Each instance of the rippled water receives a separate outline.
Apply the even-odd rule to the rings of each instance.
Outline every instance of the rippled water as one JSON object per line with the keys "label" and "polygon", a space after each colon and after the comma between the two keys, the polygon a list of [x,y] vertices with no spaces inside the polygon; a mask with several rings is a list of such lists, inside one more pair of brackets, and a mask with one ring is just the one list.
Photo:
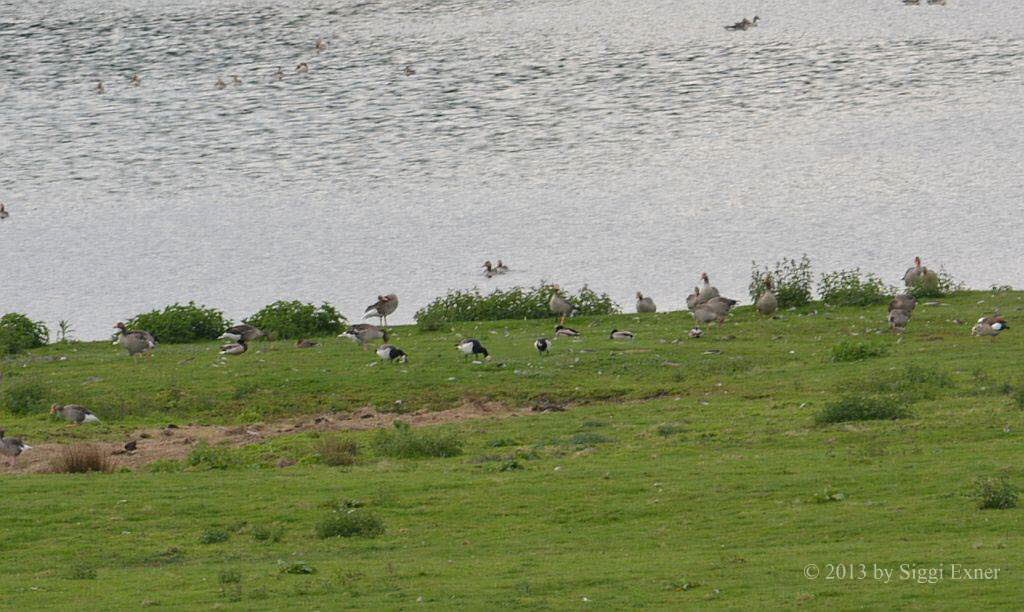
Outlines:
{"label": "rippled water", "polygon": [[[105,337],[113,323],[144,309],[195,299],[240,317],[277,298],[332,301],[353,317],[381,291],[400,294],[399,322],[447,288],[528,284],[544,278],[572,287],[588,283],[631,307],[635,290],[651,293],[662,307],[678,308],[703,269],[727,296],[744,297],[751,262],[807,252],[821,271],[860,265],[895,282],[915,254],[976,286],[1023,283],[1018,243],[1024,223],[1017,212],[1024,192],[1019,177],[1023,144],[1024,5],[994,0],[907,8],[896,0],[737,2],[510,0],[338,2],[48,2],[43,6],[0,0],[0,197],[12,214],[0,224],[0,311],[18,310],[46,320],[70,319],[81,338]],[[501,257],[515,272],[489,282],[479,275],[480,262]],[[733,34],[721,26],[758,13],[762,21],[757,29]],[[329,46],[318,56],[312,46],[320,36]],[[280,83],[271,78],[278,65],[288,74]],[[304,60],[309,74],[293,71]]]}

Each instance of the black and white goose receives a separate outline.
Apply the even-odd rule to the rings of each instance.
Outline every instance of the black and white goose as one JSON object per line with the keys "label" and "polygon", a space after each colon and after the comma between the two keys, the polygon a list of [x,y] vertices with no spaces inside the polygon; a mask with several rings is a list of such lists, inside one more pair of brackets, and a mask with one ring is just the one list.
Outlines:
{"label": "black and white goose", "polygon": [[385,344],[377,349],[376,353],[383,361],[404,363],[408,363],[408,355],[400,349],[390,344]]}
{"label": "black and white goose", "polygon": [[80,405],[70,404],[62,407],[58,404],[52,404],[50,414],[58,414],[66,420],[75,424],[92,423],[99,423],[100,421],[92,412]]}
{"label": "black and white goose", "polygon": [[560,337],[577,337],[581,335],[577,330],[561,325],[557,325],[555,328],[555,335],[556,339]]}
{"label": "black and white goose", "polygon": [[613,329],[610,334],[610,339],[617,340],[633,340],[635,337],[635,333],[628,331],[622,331],[615,329]]}
{"label": "black and white goose", "polygon": [[19,439],[13,438],[4,438],[5,430],[0,429],[0,454],[10,457],[9,465],[14,467],[17,457],[23,452],[33,448],[25,444]]}
{"label": "black and white goose", "polygon": [[113,344],[119,344],[127,350],[131,357],[139,353],[147,353],[152,354],[152,350],[157,346],[157,342],[150,332],[142,330],[136,330],[128,331],[124,323],[120,322],[114,326],[118,331],[119,338]]}
{"label": "black and white goose", "polygon": [[547,355],[551,344],[551,343],[548,339],[544,338],[540,338],[535,341],[534,345],[541,355]]}
{"label": "black and white goose", "polygon": [[489,359],[490,357],[488,350],[476,339],[472,338],[466,338],[455,346],[463,353],[465,358],[471,356],[475,357],[480,356],[485,359]]}
{"label": "black and white goose", "polygon": [[386,344],[388,341],[388,333],[371,324],[364,323],[351,325],[347,330],[338,336],[350,339],[355,342],[359,343],[364,351],[367,349],[367,343],[372,340],[379,339],[383,339]]}
{"label": "black and white goose", "polygon": [[219,338],[229,340],[236,342],[243,340],[247,342],[266,336],[264,332],[254,326],[245,323],[233,326],[227,329]]}
{"label": "black and white goose", "polygon": [[243,339],[237,342],[221,346],[220,355],[227,355],[236,356],[244,354],[247,350],[247,341]]}

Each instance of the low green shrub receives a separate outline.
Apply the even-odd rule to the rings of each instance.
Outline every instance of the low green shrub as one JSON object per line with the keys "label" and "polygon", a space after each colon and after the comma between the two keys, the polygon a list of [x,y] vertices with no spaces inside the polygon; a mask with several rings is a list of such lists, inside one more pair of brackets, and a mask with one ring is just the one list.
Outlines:
{"label": "low green shrub", "polygon": [[93,580],[97,578],[98,574],[96,569],[87,563],[79,561],[71,563],[67,569],[67,578],[74,580]]}
{"label": "low green shrub", "polygon": [[904,418],[910,416],[909,410],[895,398],[855,395],[850,394],[829,403],[815,416],[816,423],[823,424],[871,420],[884,420]]}
{"label": "low green shrub", "polygon": [[1018,503],[1019,489],[1007,480],[1005,474],[997,477],[980,478],[975,481],[972,496],[977,502],[979,509],[1007,509],[1016,507]]}
{"label": "low green shrub", "polygon": [[49,331],[43,322],[32,321],[25,315],[18,313],[9,313],[0,318],[0,355],[15,354],[27,349],[45,346],[49,340]]}
{"label": "low green shrub", "polygon": [[282,560],[283,561],[278,561],[279,572],[288,574],[299,575],[315,574],[318,571],[312,566],[303,561],[286,562]]}
{"label": "low green shrub", "polygon": [[830,360],[834,362],[850,362],[863,360],[886,355],[888,350],[885,346],[866,342],[861,342],[849,340],[845,340],[838,343],[831,348],[830,355]]}
{"label": "low green shrub", "polygon": [[245,322],[258,328],[275,338],[284,339],[318,337],[338,334],[343,331],[347,323],[346,318],[331,305],[325,302],[318,307],[310,303],[303,303],[299,301],[277,301],[263,308],[251,317],[247,318]]}
{"label": "low green shrub", "polygon": [[251,534],[254,540],[262,542],[279,543],[284,534],[284,528],[280,526],[257,525],[252,527]]}
{"label": "low green shrub", "polygon": [[[515,287],[507,289],[496,289],[484,296],[477,288],[470,290],[455,290],[435,300],[414,315],[419,329],[429,331],[438,330],[453,322],[512,319],[537,319],[553,317],[548,305],[554,288],[550,285],[542,284],[534,287]],[[575,306],[574,315],[606,315],[620,312],[619,306],[606,294],[600,294],[585,286],[576,294],[564,296]]]}
{"label": "low green shrub", "polygon": [[212,528],[205,530],[200,536],[198,541],[202,544],[213,544],[226,542],[230,537],[229,532],[223,529],[217,528]]}
{"label": "low green shrub", "polygon": [[16,381],[6,385],[0,397],[0,407],[9,414],[20,415],[41,414],[47,412],[51,403],[47,399],[46,389],[40,384],[33,381]]}
{"label": "low green shrub", "polygon": [[422,430],[413,430],[408,424],[401,421],[395,421],[393,430],[382,429],[377,431],[372,442],[375,451],[382,456],[412,459],[417,458],[440,457],[452,457],[460,455],[463,451],[463,442],[455,432],[445,433]]}
{"label": "low green shrub", "polygon": [[360,537],[373,538],[383,534],[385,530],[384,523],[374,515],[360,510],[350,510],[343,512],[339,512],[324,518],[316,524],[315,531],[318,538],[323,539],[335,537]]}
{"label": "low green shrub", "polygon": [[754,303],[766,289],[765,277],[770,276],[774,285],[774,290],[778,303],[779,308],[786,308],[803,306],[811,302],[813,294],[812,289],[812,270],[811,263],[807,255],[803,255],[800,260],[789,258],[783,258],[770,267],[769,265],[758,266],[757,262],[752,262],[751,280],[748,290]]}
{"label": "low green shrub", "polygon": [[149,331],[160,343],[186,343],[214,339],[221,335],[230,323],[219,310],[189,302],[188,304],[175,304],[167,306],[162,310],[155,310],[135,316],[126,323],[127,329],[139,329]]}
{"label": "low green shrub", "polygon": [[193,467],[200,467],[206,469],[227,469],[238,466],[240,462],[239,458],[227,448],[210,446],[206,441],[201,441],[193,448],[188,457],[188,464]]}
{"label": "low green shrub", "polygon": [[325,465],[334,467],[339,466],[350,466],[355,464],[358,460],[359,450],[358,444],[352,440],[347,440],[337,436],[328,436],[321,440],[318,451],[321,460]]}
{"label": "low green shrub", "polygon": [[842,270],[822,275],[820,279],[818,289],[821,300],[828,305],[837,306],[865,306],[885,303],[890,300],[889,295],[894,292],[886,286],[878,276],[870,273],[862,273],[858,267],[850,270]]}
{"label": "low green shrub", "polygon": [[926,298],[938,298],[963,289],[964,285],[955,279],[943,267],[937,272],[929,268],[928,271],[934,274],[923,275],[913,286],[906,289],[908,293],[919,299]]}

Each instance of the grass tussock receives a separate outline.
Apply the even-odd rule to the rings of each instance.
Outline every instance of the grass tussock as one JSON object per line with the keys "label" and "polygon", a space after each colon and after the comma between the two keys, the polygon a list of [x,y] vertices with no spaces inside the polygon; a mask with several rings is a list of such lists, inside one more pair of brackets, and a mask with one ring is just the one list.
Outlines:
{"label": "grass tussock", "polygon": [[356,537],[373,538],[383,534],[385,530],[384,522],[372,513],[351,509],[346,511],[338,512],[323,519],[316,524],[315,531],[317,538],[326,539],[336,537]]}
{"label": "grass tussock", "polygon": [[200,441],[191,452],[188,457],[188,462],[189,466],[205,469],[227,469],[239,466],[240,462],[239,458],[227,448],[210,446],[206,441]]}
{"label": "grass tussock", "polygon": [[110,473],[114,471],[115,466],[111,457],[97,445],[84,443],[76,443],[62,448],[51,464],[51,468],[54,473],[87,473],[91,472]]}
{"label": "grass tussock", "polygon": [[359,445],[353,440],[349,440],[339,436],[331,436],[321,439],[318,450],[318,454],[321,460],[325,465],[333,467],[342,466],[351,466],[357,463],[359,455]]}
{"label": "grass tussock", "polygon": [[455,432],[445,433],[430,431],[418,431],[411,428],[407,423],[396,421],[392,430],[383,429],[378,431],[373,439],[374,450],[379,454],[386,457],[412,459],[436,457],[453,457],[463,454],[463,443],[460,437]]}
{"label": "grass tussock", "polygon": [[199,538],[199,542],[206,545],[226,542],[230,537],[230,533],[226,530],[218,528],[211,528],[204,531]]}
{"label": "grass tussock", "polygon": [[888,349],[884,346],[878,344],[848,340],[845,340],[838,343],[831,348],[830,355],[830,361],[839,363],[859,361],[884,356],[888,353]]}
{"label": "grass tussock", "polygon": [[815,420],[818,424],[825,424],[857,421],[880,420],[890,420],[910,417],[910,411],[897,398],[887,397],[879,397],[851,394],[829,403],[816,415]]}
{"label": "grass tussock", "polygon": [[972,496],[976,500],[979,509],[1007,509],[1018,506],[1019,489],[1009,481],[1005,475],[995,477],[980,478],[975,481]]}

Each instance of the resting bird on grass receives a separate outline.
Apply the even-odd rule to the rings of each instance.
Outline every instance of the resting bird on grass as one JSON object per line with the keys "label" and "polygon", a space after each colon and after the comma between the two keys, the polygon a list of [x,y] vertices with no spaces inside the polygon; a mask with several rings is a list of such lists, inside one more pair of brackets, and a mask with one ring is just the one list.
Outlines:
{"label": "resting bird on grass", "polygon": [[296,343],[296,348],[302,349],[315,347],[319,345],[319,343],[311,340],[303,339],[299,339]]}
{"label": "resting bird on grass", "polygon": [[535,341],[534,345],[541,355],[547,355],[550,348],[551,343],[548,339],[544,338],[540,338]]}
{"label": "resting bird on grass", "polygon": [[373,304],[366,307],[364,314],[364,318],[373,317],[378,317],[381,324],[386,327],[387,323],[387,318],[390,314],[394,313],[398,306],[398,297],[394,294],[390,294],[383,296],[378,296],[378,300]]}
{"label": "resting bird on grass", "polygon": [[771,276],[765,276],[764,283],[764,290],[758,299],[755,305],[759,313],[766,316],[772,316],[778,308],[778,301],[773,289],[773,284]]}
{"label": "resting bird on grass", "polygon": [[655,303],[651,297],[644,297],[639,290],[636,294],[637,300],[636,307],[637,313],[655,313],[657,310]]}
{"label": "resting bird on grass", "polygon": [[613,329],[610,334],[609,338],[615,340],[633,340],[635,337],[635,333],[628,331],[622,331],[615,329]]}
{"label": "resting bird on grass", "polygon": [[724,315],[720,315],[715,311],[702,305],[697,305],[692,311],[693,317],[698,324],[704,324],[706,325],[717,321],[720,325],[724,320]]}
{"label": "resting bird on grass", "polygon": [[227,355],[236,356],[244,354],[247,350],[247,343],[244,339],[237,342],[221,346],[220,355]]}
{"label": "resting bird on grass", "polygon": [[978,320],[977,324],[972,328],[972,336],[990,336],[994,338],[1002,331],[1010,328],[1002,316],[996,315],[991,317],[983,317]]}
{"label": "resting bird on grass", "polygon": [[218,339],[226,339],[235,342],[242,340],[248,342],[259,338],[266,337],[265,333],[259,329],[251,325],[242,323],[228,328]]}
{"label": "resting bird on grass", "polygon": [[58,404],[52,404],[50,414],[58,414],[66,420],[75,424],[92,423],[99,423],[100,421],[92,412],[82,406],[73,404],[67,405],[62,407]]}
{"label": "resting bird on grass", "polygon": [[464,359],[472,355],[475,359],[478,355],[485,359],[490,359],[489,351],[476,339],[470,338],[466,338],[455,346],[464,354]]}
{"label": "resting bird on grass", "polygon": [[139,330],[128,331],[124,323],[120,322],[114,327],[118,330],[119,338],[113,344],[119,344],[127,350],[131,357],[139,353],[146,353],[151,356],[153,350],[157,345],[154,336],[147,331]]}
{"label": "resting bird on grass", "polygon": [[5,430],[0,429],[0,454],[10,457],[9,465],[13,467],[18,456],[23,452],[33,448],[23,443],[20,439],[12,438],[4,438]]}
{"label": "resting bird on grass", "polygon": [[367,350],[367,344],[370,340],[383,339],[386,344],[388,341],[388,333],[373,325],[372,324],[356,324],[351,326],[344,332],[338,336],[350,339],[360,344],[363,350]]}
{"label": "resting bird on grass", "polygon": [[552,285],[553,292],[549,301],[549,310],[560,317],[559,324],[564,324],[566,318],[571,315],[574,308],[572,304],[566,299],[562,297],[559,285]]}
{"label": "resting bird on grass", "polygon": [[702,307],[713,311],[721,316],[724,321],[724,318],[737,303],[737,301],[719,296],[711,299],[704,303]]}
{"label": "resting bird on grass", "polygon": [[556,339],[560,337],[577,337],[581,335],[577,330],[561,325],[557,325],[555,328],[555,335]]}
{"label": "resting bird on grass", "polygon": [[693,327],[688,333],[689,338],[699,338],[703,336],[703,331],[698,327]]}
{"label": "resting bird on grass", "polygon": [[377,349],[376,353],[383,361],[404,363],[408,363],[408,355],[400,349],[390,344],[385,344]]}

